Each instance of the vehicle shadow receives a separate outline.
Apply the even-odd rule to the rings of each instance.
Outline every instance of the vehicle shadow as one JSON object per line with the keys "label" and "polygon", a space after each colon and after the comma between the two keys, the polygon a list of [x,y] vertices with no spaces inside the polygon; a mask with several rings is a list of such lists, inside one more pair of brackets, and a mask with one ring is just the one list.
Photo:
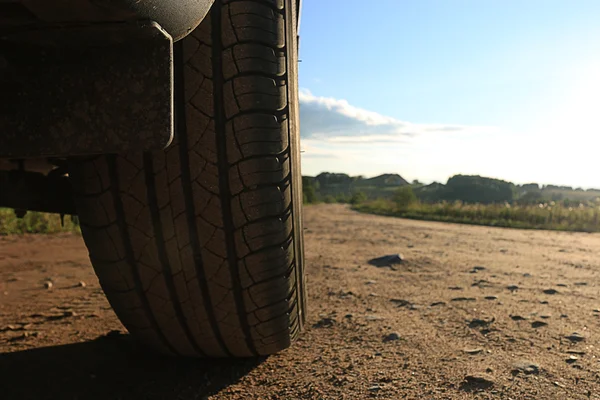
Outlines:
{"label": "vehicle shadow", "polygon": [[203,399],[224,389],[233,384],[263,362],[266,358],[241,359],[237,360],[184,360],[148,354],[135,344],[129,335],[109,335],[88,342],[41,348],[9,353],[0,354],[0,397],[4,399],[147,399],[151,400],[174,399],[182,400],[193,399]]}

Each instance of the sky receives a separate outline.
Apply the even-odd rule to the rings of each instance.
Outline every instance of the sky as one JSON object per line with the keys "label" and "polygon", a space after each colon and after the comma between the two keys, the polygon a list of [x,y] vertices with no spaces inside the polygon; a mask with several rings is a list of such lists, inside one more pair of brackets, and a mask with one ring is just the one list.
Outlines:
{"label": "sky", "polygon": [[383,173],[398,173],[408,180],[418,179],[422,182],[444,182],[454,174],[476,174],[522,183],[556,184],[587,188],[600,186],[600,1],[514,0],[490,1],[470,0],[303,0],[300,30],[300,62],[299,67],[302,174],[312,176],[325,171],[370,177]]}

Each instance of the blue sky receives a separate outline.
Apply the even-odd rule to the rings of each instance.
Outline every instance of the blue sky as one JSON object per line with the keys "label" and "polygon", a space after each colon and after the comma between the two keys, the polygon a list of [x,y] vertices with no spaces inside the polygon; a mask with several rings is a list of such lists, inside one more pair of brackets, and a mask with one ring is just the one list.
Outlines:
{"label": "blue sky", "polygon": [[510,0],[497,1],[487,0],[381,0],[370,2],[362,0],[303,0],[300,52],[301,124],[303,174],[314,175],[324,171],[370,176],[388,172],[427,182],[446,181],[449,176],[459,173],[486,175],[519,183],[536,182],[600,188],[600,163],[596,162],[600,147],[600,1]]}

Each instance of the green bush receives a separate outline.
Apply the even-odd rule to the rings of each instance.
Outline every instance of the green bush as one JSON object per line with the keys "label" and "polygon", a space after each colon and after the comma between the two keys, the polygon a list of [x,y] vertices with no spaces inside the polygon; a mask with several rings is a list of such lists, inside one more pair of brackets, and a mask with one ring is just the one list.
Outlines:
{"label": "green bush", "polygon": [[399,210],[405,210],[411,205],[417,202],[418,200],[411,186],[406,185],[401,187],[395,191],[393,196],[393,200]]}
{"label": "green bush", "polygon": [[59,215],[39,212],[27,212],[25,216],[21,219],[17,218],[12,209],[0,208],[0,235],[19,234],[32,234],[37,233],[44,234],[64,232],[69,232],[80,233],[77,217],[64,216],[64,225],[61,224],[61,219]]}

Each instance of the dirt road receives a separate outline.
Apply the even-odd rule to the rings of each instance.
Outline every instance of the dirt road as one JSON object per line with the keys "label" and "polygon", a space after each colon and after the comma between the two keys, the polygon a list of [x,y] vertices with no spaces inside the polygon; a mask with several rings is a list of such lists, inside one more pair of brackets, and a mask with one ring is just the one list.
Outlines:
{"label": "dirt road", "polygon": [[[307,329],[293,348],[263,360],[219,361],[180,361],[144,355],[128,336],[108,306],[92,271],[80,236],[0,237],[0,399],[275,399],[488,399],[600,399],[600,276],[600,234],[589,234],[515,230],[424,222],[361,215],[339,205],[321,205],[305,209],[308,286],[310,304]],[[393,269],[368,265],[367,259],[391,253],[402,253],[406,261]],[[51,289],[44,286],[51,279]]]}

